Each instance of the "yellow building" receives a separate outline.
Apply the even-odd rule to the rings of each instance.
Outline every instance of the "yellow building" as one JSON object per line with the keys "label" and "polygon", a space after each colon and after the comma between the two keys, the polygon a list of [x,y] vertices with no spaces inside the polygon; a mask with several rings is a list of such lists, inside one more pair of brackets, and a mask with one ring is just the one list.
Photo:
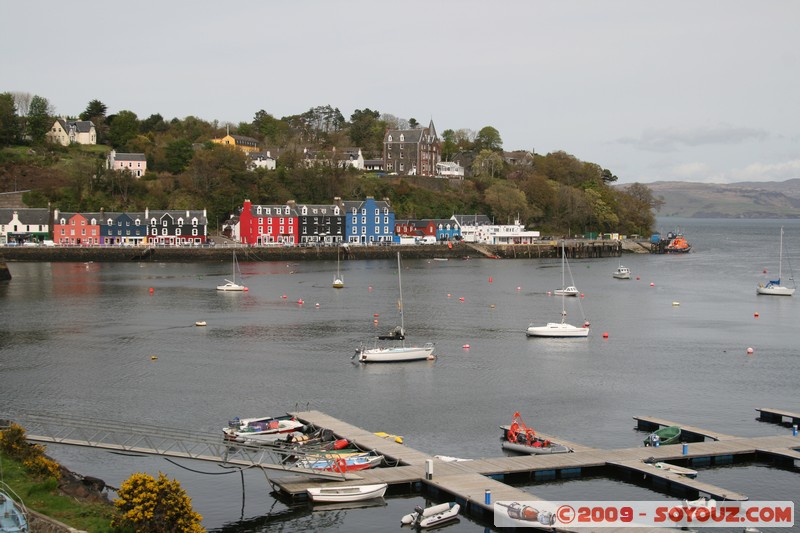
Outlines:
{"label": "yellow building", "polygon": [[257,139],[245,136],[229,134],[220,139],[212,139],[212,142],[238,148],[246,153],[257,152],[260,150]]}

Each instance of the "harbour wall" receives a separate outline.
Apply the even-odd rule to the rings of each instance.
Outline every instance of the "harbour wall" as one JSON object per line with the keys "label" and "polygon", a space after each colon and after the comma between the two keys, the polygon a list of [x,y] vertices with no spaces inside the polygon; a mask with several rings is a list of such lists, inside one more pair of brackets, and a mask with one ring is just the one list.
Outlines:
{"label": "harbour wall", "polygon": [[[143,262],[228,262],[234,250],[240,262],[267,261],[336,260],[338,254],[344,260],[390,259],[400,252],[404,258],[436,258],[459,259],[484,257],[509,259],[514,258],[560,258],[561,246],[558,241],[543,241],[534,244],[518,245],[488,245],[465,243],[422,245],[360,246],[272,247],[221,246],[196,248],[184,247],[9,247],[2,250],[3,258],[9,262]],[[624,248],[620,241],[575,239],[566,241],[564,249],[568,258],[596,258],[620,256]]]}

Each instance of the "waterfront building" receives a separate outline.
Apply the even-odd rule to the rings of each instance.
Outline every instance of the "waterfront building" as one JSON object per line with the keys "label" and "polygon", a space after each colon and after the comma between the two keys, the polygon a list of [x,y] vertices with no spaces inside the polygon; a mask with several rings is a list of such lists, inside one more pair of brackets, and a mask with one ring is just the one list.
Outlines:
{"label": "waterfront building", "polygon": [[0,245],[11,243],[22,244],[28,242],[41,242],[49,238],[50,228],[50,213],[48,208],[0,208]]}
{"label": "waterfront building", "polygon": [[56,245],[67,246],[100,246],[101,232],[100,224],[103,217],[103,213],[86,213],[62,212],[56,209],[53,216],[53,240]]}
{"label": "waterfront building", "polygon": [[345,230],[345,220],[343,207],[338,204],[297,204],[293,199],[286,203],[297,212],[298,225],[299,245],[339,244],[343,242]]}
{"label": "waterfront building", "polygon": [[462,238],[465,242],[494,245],[507,244],[530,244],[540,237],[540,231],[527,231],[524,226],[519,220],[515,220],[513,224],[496,224],[485,215],[453,215],[452,219],[458,227]]}
{"label": "waterfront building", "polygon": [[234,233],[238,233],[238,241],[244,244],[260,246],[267,245],[282,245],[291,246],[298,242],[299,228],[297,211],[289,205],[254,205],[247,198],[243,203],[243,207],[238,219],[238,231],[234,229]]}
{"label": "waterfront building", "polygon": [[362,201],[342,201],[338,198],[334,200],[340,203],[345,214],[345,229],[346,235],[345,242],[353,244],[370,244],[399,242],[399,237],[395,237],[395,216],[388,199],[377,201],[372,196],[368,196]]}
{"label": "waterfront building", "polygon": [[144,213],[103,213],[100,226],[100,245],[107,246],[138,246],[147,243],[148,237],[148,229],[147,219]]}
{"label": "waterfront building", "polygon": [[156,245],[184,245],[200,245],[207,242],[207,228],[208,224],[206,210],[152,210],[146,209],[144,218],[148,225],[149,235],[148,243]]}

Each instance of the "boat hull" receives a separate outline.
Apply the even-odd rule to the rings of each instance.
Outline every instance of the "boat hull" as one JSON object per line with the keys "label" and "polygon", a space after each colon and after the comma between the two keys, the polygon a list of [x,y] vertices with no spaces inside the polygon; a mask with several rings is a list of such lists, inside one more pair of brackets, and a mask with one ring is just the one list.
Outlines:
{"label": "boat hull", "polygon": [[363,349],[358,352],[358,361],[364,363],[381,363],[404,362],[426,360],[431,360],[435,359],[433,352],[435,347],[431,344],[427,344],[421,347],[394,347]]}
{"label": "boat hull", "polygon": [[383,456],[379,455],[367,455],[362,453],[358,455],[347,457],[333,457],[329,459],[315,460],[303,460],[295,464],[296,467],[335,472],[348,472],[369,469],[380,465],[383,460]]}
{"label": "boat hull", "polygon": [[569,453],[573,451],[572,449],[564,445],[552,444],[548,446],[541,446],[539,447],[527,444],[513,443],[507,440],[503,440],[501,445],[504,450],[511,451],[518,453],[534,455],[541,455],[564,453]]}
{"label": "boat hull", "polygon": [[310,499],[314,502],[324,502],[328,503],[335,502],[351,502],[360,501],[383,497],[388,486],[385,482],[381,484],[375,484],[358,486],[336,487],[328,487],[308,488],[307,491]]}
{"label": "boat hull", "polygon": [[3,492],[0,492],[0,531],[12,533],[27,533],[29,526],[25,513],[20,509],[12,498]]}
{"label": "boat hull", "polygon": [[415,525],[421,528],[428,528],[438,526],[458,518],[458,514],[460,510],[460,505],[454,502],[434,506],[419,510],[404,516],[401,519],[401,523],[405,525]]}
{"label": "boat hull", "polygon": [[589,328],[582,328],[563,323],[549,323],[544,326],[538,326],[530,325],[526,331],[526,335],[530,337],[570,338],[577,338],[588,337],[589,332]]}
{"label": "boat hull", "polygon": [[680,441],[681,433],[680,427],[676,426],[667,426],[659,429],[649,435],[644,440],[644,446],[655,446],[657,441],[659,446],[664,445],[676,444]]}
{"label": "boat hull", "polygon": [[301,430],[305,425],[289,415],[285,416],[257,418],[249,419],[240,419],[229,422],[229,425],[223,429],[224,439],[244,443],[256,443],[270,444],[276,437]]}
{"label": "boat hull", "polygon": [[793,288],[775,285],[768,285],[761,287],[757,287],[756,292],[760,295],[769,295],[788,296],[792,296],[796,290]]}

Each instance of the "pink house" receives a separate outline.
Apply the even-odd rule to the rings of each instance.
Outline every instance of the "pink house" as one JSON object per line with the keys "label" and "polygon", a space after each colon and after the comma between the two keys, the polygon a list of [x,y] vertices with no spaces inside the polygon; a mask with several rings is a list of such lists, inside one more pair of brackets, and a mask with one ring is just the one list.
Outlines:
{"label": "pink house", "polygon": [[106,167],[109,169],[130,172],[133,176],[138,178],[144,176],[146,172],[147,164],[145,155],[141,153],[118,153],[112,149],[108,156]]}

